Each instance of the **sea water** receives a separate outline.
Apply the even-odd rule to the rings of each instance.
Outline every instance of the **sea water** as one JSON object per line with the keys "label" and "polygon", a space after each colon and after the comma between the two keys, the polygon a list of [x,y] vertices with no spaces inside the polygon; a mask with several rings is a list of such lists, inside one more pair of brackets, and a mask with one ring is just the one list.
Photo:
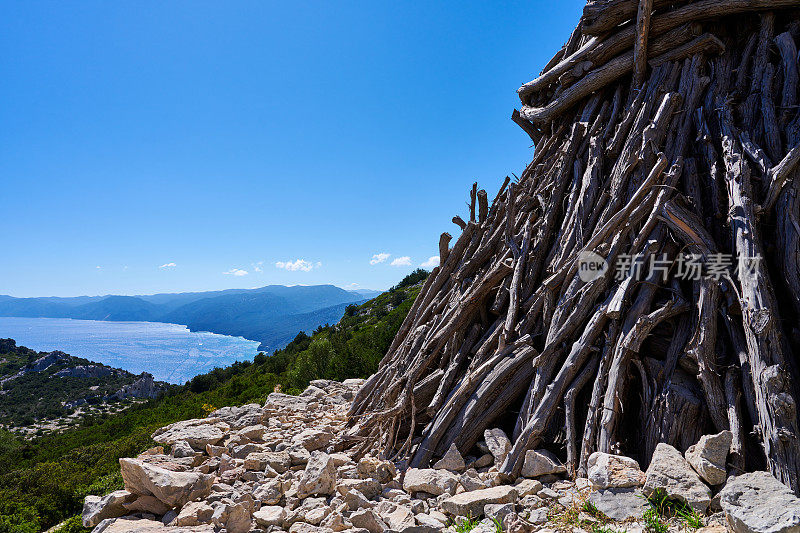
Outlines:
{"label": "sea water", "polygon": [[24,346],[37,351],[50,351],[59,350],[73,356],[80,357],[138,374],[147,371],[157,380],[181,384],[195,376],[217,367],[224,367],[236,361],[252,360],[257,353],[258,342],[239,337],[222,335],[205,332],[192,332],[184,325],[147,322],[120,322],[46,318],[30,318],[0,317],[0,338],[11,338],[16,340],[18,346]]}

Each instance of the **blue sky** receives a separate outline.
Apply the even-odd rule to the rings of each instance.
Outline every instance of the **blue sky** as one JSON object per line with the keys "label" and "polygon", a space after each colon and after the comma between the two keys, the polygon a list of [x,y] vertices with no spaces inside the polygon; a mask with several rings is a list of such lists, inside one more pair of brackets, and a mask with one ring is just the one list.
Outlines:
{"label": "blue sky", "polygon": [[287,284],[332,283],[343,287],[386,288],[436,253],[440,232],[459,233],[450,218],[465,214],[469,188],[476,179],[492,198],[505,175],[520,172],[533,153],[528,137],[508,118],[517,102],[516,87],[534,77],[568,37],[580,15],[584,0],[497,2],[186,2],[17,1],[0,4],[0,179],[2,254],[0,265],[0,293],[18,296],[134,294]]}

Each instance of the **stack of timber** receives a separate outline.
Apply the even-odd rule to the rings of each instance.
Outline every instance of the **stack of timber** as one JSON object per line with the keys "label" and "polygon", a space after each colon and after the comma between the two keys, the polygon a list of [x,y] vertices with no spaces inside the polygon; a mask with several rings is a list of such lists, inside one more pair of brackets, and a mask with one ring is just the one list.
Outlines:
{"label": "stack of timber", "polygon": [[[595,451],[628,454],[646,466],[660,441],[684,450],[706,432],[732,431],[731,466],[735,471],[767,470],[797,492],[800,487],[800,434],[797,409],[800,363],[800,115],[798,105],[800,0],[590,0],[574,33],[537,78],[518,88],[521,105],[511,116],[536,144],[533,159],[518,179],[506,179],[490,205],[486,191],[472,186],[468,221],[454,217],[461,233],[452,245],[447,232],[440,239],[440,266],[433,270],[381,366],[359,392],[349,412],[349,428],[340,446],[404,461],[411,467],[427,467],[454,445],[464,454],[474,447],[488,427],[504,428],[514,444],[499,471],[512,479],[519,475],[527,449],[547,448],[561,456],[573,476],[586,476],[588,457]],[[733,256],[733,268],[688,280],[675,275],[685,254],[699,257],[705,272],[722,256]],[[580,272],[589,251],[612,266],[588,282]],[[644,266],[665,260],[671,271],[614,268],[624,257]],[[748,268],[734,268],[741,258],[748,259]]]}

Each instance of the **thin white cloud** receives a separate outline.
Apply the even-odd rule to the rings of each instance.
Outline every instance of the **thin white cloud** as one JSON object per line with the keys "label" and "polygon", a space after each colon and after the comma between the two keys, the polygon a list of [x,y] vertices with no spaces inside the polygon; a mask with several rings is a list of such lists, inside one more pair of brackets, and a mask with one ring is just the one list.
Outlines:
{"label": "thin white cloud", "polygon": [[410,266],[411,264],[411,258],[408,256],[403,256],[395,259],[391,262],[391,266],[397,267],[404,266]]}
{"label": "thin white cloud", "polygon": [[248,271],[241,269],[233,268],[228,271],[222,273],[225,275],[242,276],[248,275]]}
{"label": "thin white cloud", "polygon": [[98,265],[97,267],[96,265],[96,269],[98,270],[102,270],[102,267]]}
{"label": "thin white cloud", "polygon": [[294,261],[279,261],[275,263],[275,266],[280,269],[284,269],[288,271],[298,271],[309,272],[315,268],[319,268],[323,265],[319,261],[315,263],[307,261],[303,259],[297,259]]}
{"label": "thin white cloud", "polygon": [[391,255],[392,254],[386,253],[379,253],[373,255],[371,260],[370,261],[370,265],[374,265],[385,262]]}
{"label": "thin white cloud", "polygon": [[427,268],[433,268],[437,266],[439,266],[439,262],[440,260],[439,256],[432,256],[429,258],[424,262],[420,264],[420,267]]}
{"label": "thin white cloud", "polygon": [[172,262],[164,264],[163,264],[158,267],[159,269],[163,269],[174,268],[177,266],[176,263]]}
{"label": "thin white cloud", "polygon": [[263,270],[263,261],[260,261],[256,263],[252,263],[252,267],[254,272],[262,272]]}

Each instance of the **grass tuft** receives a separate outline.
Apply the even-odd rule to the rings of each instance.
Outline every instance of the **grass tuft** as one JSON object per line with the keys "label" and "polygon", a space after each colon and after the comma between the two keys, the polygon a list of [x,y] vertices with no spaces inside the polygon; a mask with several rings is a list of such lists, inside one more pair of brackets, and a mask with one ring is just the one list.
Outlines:
{"label": "grass tuft", "polygon": [[647,500],[650,506],[644,514],[645,522],[645,528],[648,533],[666,533],[668,526],[666,522],[673,518],[681,521],[688,527],[692,529],[698,529],[703,527],[703,520],[701,515],[684,502],[669,498],[667,494],[661,489],[657,489]]}
{"label": "grass tuft", "polygon": [[455,529],[457,533],[468,533],[477,527],[479,523],[478,519],[470,516],[457,519],[451,524]]}
{"label": "grass tuft", "polygon": [[492,519],[492,521],[495,527],[495,533],[503,533],[504,531],[503,525],[501,521],[497,518],[496,517]]}

